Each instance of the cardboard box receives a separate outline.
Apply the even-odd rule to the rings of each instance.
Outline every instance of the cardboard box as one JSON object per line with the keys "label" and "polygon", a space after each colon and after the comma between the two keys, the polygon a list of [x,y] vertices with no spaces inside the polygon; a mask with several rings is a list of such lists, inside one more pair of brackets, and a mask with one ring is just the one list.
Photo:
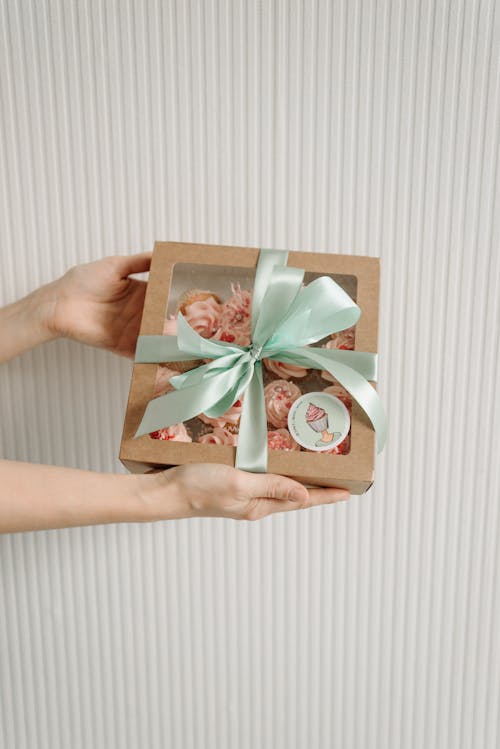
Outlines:
{"label": "cardboard box", "polygon": [[[224,284],[228,289],[230,281],[237,281],[239,273],[251,290],[260,249],[170,242],[157,242],[154,249],[141,326],[141,335],[162,335],[165,316],[174,310],[179,295],[189,288],[205,288],[218,292],[213,283]],[[134,437],[147,404],[153,396],[158,364],[134,363],[119,458],[130,472],[142,473],[155,468],[165,468],[180,464],[210,462],[234,465],[236,448],[231,446],[155,440],[148,436]],[[308,485],[333,486],[347,489],[353,494],[362,494],[371,486],[374,476],[375,434],[370,422],[357,403],[353,402],[351,418],[351,448],[346,455],[337,455],[319,452],[268,450],[268,472],[292,477]],[[288,252],[288,266],[306,269],[305,284],[322,275],[329,275],[347,291],[361,309],[361,317],[356,325],[355,350],[377,353],[379,286],[379,260],[375,258],[318,253]]]}

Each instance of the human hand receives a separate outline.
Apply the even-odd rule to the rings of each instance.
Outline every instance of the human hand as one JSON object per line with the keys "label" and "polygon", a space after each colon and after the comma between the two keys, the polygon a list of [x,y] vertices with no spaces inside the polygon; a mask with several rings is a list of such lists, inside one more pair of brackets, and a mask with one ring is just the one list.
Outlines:
{"label": "human hand", "polygon": [[56,335],[70,338],[133,359],[140,326],[146,287],[146,282],[129,278],[130,274],[145,272],[149,270],[151,259],[151,252],[127,256],[112,256],[93,262],[72,267],[64,276],[49,285],[53,301],[50,311],[49,327]]}
{"label": "human hand", "polygon": [[221,517],[254,521],[276,512],[303,509],[322,504],[329,504],[349,498],[349,493],[343,489],[329,488],[307,488],[295,480],[277,475],[249,473],[225,465],[208,463],[178,466],[158,473],[136,476],[139,482],[139,491],[144,507],[144,517],[146,521],[172,518],[207,517]]}
{"label": "human hand", "polygon": [[246,473],[228,466],[213,464],[196,464],[177,467],[149,475],[116,475],[69,468],[0,460],[0,533],[5,533],[123,522],[144,522],[199,517],[223,517],[241,520],[257,520],[273,513],[335,502],[349,497],[348,493],[338,489],[307,489],[296,481],[275,475]]}

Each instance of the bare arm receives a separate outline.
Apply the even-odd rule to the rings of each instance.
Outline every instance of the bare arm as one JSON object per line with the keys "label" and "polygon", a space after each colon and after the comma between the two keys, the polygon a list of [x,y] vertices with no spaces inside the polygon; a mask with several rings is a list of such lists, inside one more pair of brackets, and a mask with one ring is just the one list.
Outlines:
{"label": "bare arm", "polygon": [[36,290],[22,299],[0,309],[0,334],[1,338],[0,353],[0,363],[7,361],[42,343],[49,341],[58,337],[57,332],[50,328],[49,321],[53,318],[54,303],[54,286],[50,284]]}
{"label": "bare arm", "polygon": [[257,520],[273,513],[300,509],[347,499],[350,494],[340,489],[307,489],[294,480],[271,474],[251,474],[226,466],[215,464],[200,464],[173,468],[150,475],[127,475],[107,474],[76,469],[10,461],[0,461],[0,532],[4,533],[123,522],[141,522],[198,517],[222,517],[240,520]]}
{"label": "bare arm", "polygon": [[11,532],[126,521],[137,521],[141,519],[141,503],[134,476],[106,474],[69,468],[0,460],[0,532]]}

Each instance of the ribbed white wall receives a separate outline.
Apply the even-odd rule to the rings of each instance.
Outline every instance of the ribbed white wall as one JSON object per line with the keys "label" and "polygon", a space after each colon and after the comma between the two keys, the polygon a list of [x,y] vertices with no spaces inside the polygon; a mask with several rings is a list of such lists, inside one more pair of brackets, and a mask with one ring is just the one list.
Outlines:
{"label": "ribbed white wall", "polygon": [[[365,496],[337,506],[275,516],[251,525],[216,519],[19,534],[0,538],[0,744],[3,749],[495,749],[500,743],[499,398],[500,238],[499,161],[500,5],[493,0],[364,0],[322,1],[0,0],[0,221],[2,303],[13,300],[80,261],[151,248],[155,239],[226,243],[382,256],[381,391],[390,416],[390,440],[377,465],[376,486]],[[56,342],[1,367],[1,453],[3,457],[115,471],[131,364],[70,342]]]}

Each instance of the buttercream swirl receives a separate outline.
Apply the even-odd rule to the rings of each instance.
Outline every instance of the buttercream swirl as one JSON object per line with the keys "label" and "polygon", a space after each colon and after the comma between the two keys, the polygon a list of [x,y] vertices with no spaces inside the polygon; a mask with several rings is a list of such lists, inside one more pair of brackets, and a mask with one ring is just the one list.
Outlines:
{"label": "buttercream swirl", "polygon": [[199,415],[200,420],[207,424],[217,427],[224,427],[229,424],[234,426],[238,424],[240,420],[242,409],[242,400],[237,400],[224,414],[219,417],[209,417],[204,414]]}
{"label": "buttercream swirl", "polygon": [[304,378],[308,373],[308,369],[300,366],[271,359],[265,358],[263,362],[266,368],[274,374],[283,379],[296,378]]}
{"label": "buttercream swirl", "polygon": [[198,442],[204,444],[226,445],[233,446],[237,446],[238,435],[230,432],[224,427],[215,427],[212,432],[201,435],[198,438]]}
{"label": "buttercream swirl", "polygon": [[292,382],[282,379],[271,381],[264,389],[264,395],[267,419],[274,426],[278,428],[286,427],[288,419],[288,414],[292,405],[300,396],[301,392],[297,385]]}
{"label": "buttercream swirl", "polygon": [[284,428],[280,428],[280,429],[268,431],[267,438],[268,444],[268,448],[273,450],[296,451],[300,451],[300,446],[293,439],[289,431]]}
{"label": "buttercream swirl", "polygon": [[219,328],[213,337],[218,340],[235,343],[242,346],[246,346],[250,344],[251,336],[251,304],[252,296],[250,291],[242,290],[239,283],[231,283],[232,296],[227,301],[222,304],[219,322]]}
{"label": "buttercream swirl", "polygon": [[195,301],[184,306],[184,315],[186,320],[199,335],[204,338],[211,338],[218,332],[221,313],[221,306],[212,295],[204,299]]}

